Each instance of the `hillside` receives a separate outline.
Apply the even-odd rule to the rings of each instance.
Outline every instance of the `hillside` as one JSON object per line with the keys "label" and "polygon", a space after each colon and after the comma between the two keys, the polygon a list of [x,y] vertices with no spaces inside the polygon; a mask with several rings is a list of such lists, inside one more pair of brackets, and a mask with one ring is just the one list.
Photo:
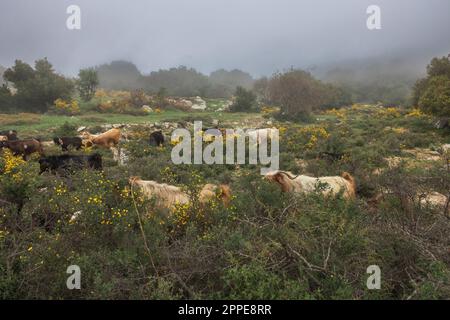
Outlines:
{"label": "hillside", "polygon": [[[116,124],[122,125],[123,138],[119,143],[120,153],[99,147],[93,149],[103,157],[103,171],[77,170],[71,174],[39,174],[39,165],[34,158],[26,162],[5,152],[0,159],[0,188],[3,200],[0,236],[2,266],[9,278],[1,283],[3,297],[77,299],[269,299],[446,299],[449,295],[449,227],[447,194],[450,186],[449,155],[444,149],[449,147],[450,131],[434,130],[432,119],[418,111],[362,105],[316,113],[314,123],[293,123],[272,121],[257,114],[234,114],[209,111],[193,113],[165,111],[145,117],[91,113],[78,117],[39,115],[34,119],[26,114],[2,116],[1,128],[17,129],[20,137],[44,134],[43,144],[46,155],[60,155],[60,148],[49,139],[56,134],[77,134],[77,126],[84,125],[92,133],[104,132]],[[161,128],[167,139],[176,126],[192,129],[192,119],[203,120],[207,126],[216,118],[222,128],[276,126],[280,132],[280,169],[313,177],[336,176],[348,171],[356,182],[356,199],[349,201],[341,197],[323,196],[320,188],[309,194],[285,194],[277,185],[261,178],[259,165],[175,165],[171,160],[172,143],[167,142],[161,147],[150,146],[147,139],[153,131]],[[130,189],[129,180],[133,176],[177,186],[187,192],[192,202],[174,207],[170,213],[148,200],[137,190]],[[226,206],[217,198],[206,204],[198,203],[198,192],[206,183],[227,184],[231,189],[231,203]],[[90,290],[67,291],[62,273],[74,260],[83,272],[83,285]],[[378,264],[384,273],[381,290],[366,290],[367,266]],[[71,154],[85,155],[91,150],[72,150]],[[10,265],[21,266],[12,271]]]}

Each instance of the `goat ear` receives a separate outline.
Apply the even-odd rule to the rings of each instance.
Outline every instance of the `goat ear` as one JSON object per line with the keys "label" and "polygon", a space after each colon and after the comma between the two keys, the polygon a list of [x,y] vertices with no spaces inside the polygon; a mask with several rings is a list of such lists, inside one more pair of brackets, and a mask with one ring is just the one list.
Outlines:
{"label": "goat ear", "polygon": [[276,181],[280,184],[283,185],[285,182],[285,178],[284,174],[280,173],[282,172],[277,172],[274,176]]}

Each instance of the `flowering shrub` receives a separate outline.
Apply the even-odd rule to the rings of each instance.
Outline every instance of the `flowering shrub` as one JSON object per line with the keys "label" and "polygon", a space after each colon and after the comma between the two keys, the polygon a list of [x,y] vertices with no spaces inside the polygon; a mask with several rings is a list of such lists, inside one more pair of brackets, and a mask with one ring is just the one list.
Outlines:
{"label": "flowering shrub", "polygon": [[5,148],[3,151],[2,157],[0,159],[0,172],[3,174],[15,174],[19,173],[17,169],[25,163],[26,163],[21,156],[14,156],[11,151],[11,150]]}
{"label": "flowering shrub", "polygon": [[401,115],[398,109],[393,107],[390,107],[386,108],[380,108],[377,112],[377,116],[381,117],[396,118],[401,116]]}
{"label": "flowering shrub", "polygon": [[318,144],[322,143],[328,139],[330,135],[326,128],[319,126],[308,126],[306,127],[302,127],[298,129],[284,130],[281,132],[281,145],[286,147],[288,151],[293,152],[294,150],[297,152],[301,152],[315,148]]}
{"label": "flowering shrub", "polygon": [[57,114],[68,115],[75,115],[80,113],[80,110],[78,102],[77,100],[66,101],[62,99],[56,99],[54,103],[54,109]]}
{"label": "flowering shrub", "polygon": [[346,110],[343,108],[338,109],[334,108],[325,111],[324,114],[329,115],[336,116],[338,118],[345,118],[346,116]]}
{"label": "flowering shrub", "polygon": [[261,108],[261,112],[263,116],[263,117],[268,118],[272,117],[279,113],[280,112],[280,108],[278,107],[264,106]]}
{"label": "flowering shrub", "polygon": [[9,149],[4,149],[0,154],[0,191],[1,199],[17,205],[20,210],[23,204],[34,191],[32,189],[36,187],[37,179],[37,171],[36,164],[24,161],[21,156],[14,156]]}
{"label": "flowering shrub", "polygon": [[406,114],[406,117],[420,118],[427,117],[427,115],[422,111],[418,108],[413,108],[411,111]]}

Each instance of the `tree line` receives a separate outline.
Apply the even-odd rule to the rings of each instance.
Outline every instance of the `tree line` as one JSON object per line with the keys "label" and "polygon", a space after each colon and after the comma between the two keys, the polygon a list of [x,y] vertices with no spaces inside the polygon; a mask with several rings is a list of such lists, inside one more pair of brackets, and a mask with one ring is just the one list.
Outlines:
{"label": "tree line", "polygon": [[[80,70],[77,78],[68,78],[56,73],[50,62],[45,58],[36,61],[33,67],[23,61],[17,60],[14,65],[3,72],[4,82],[0,88],[0,112],[33,112],[42,113],[47,112],[57,99],[71,99],[77,94],[82,101],[89,101],[94,97],[97,87],[116,90],[142,90],[150,94],[158,95],[164,91],[164,95],[185,97],[198,96],[213,98],[226,98],[235,97],[230,109],[235,112],[257,112],[261,106],[268,105],[279,107],[280,111],[277,116],[287,120],[307,119],[312,112],[329,108],[336,108],[364,101],[355,97],[354,92],[345,87],[320,81],[308,72],[294,68],[255,80],[249,74],[239,70],[218,70],[207,76],[193,69],[182,66],[153,72],[147,75],[142,75],[133,63],[118,61],[97,67]],[[427,68],[427,76],[417,81],[413,88],[410,105],[418,107],[427,113],[439,116],[450,116],[450,57],[433,58]],[[382,90],[376,95],[381,103],[390,101],[389,90]],[[395,91],[397,87],[393,86],[390,90]]]}
{"label": "tree line", "polygon": [[129,62],[123,61],[114,61],[109,64],[102,65],[95,68],[98,74],[101,87],[106,89],[119,90],[131,90],[142,89],[147,92],[155,94],[164,88],[167,94],[171,96],[178,96],[182,97],[199,96],[211,98],[228,98],[232,96],[237,86],[241,86],[247,89],[251,89],[253,85],[254,80],[250,74],[237,69],[229,71],[222,69],[212,72],[209,76],[201,73],[192,68],[188,68],[184,66],[162,70],[155,71],[145,75],[141,73],[135,65]]}

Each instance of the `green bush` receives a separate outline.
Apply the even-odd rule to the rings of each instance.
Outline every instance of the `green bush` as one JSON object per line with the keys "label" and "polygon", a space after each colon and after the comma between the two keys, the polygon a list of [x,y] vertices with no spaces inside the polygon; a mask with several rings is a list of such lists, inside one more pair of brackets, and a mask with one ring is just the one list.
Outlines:
{"label": "green bush", "polygon": [[237,87],[236,90],[235,95],[235,99],[234,103],[230,106],[229,110],[232,112],[249,112],[256,111],[257,109],[256,96],[253,92],[242,87]]}
{"label": "green bush", "polygon": [[54,135],[58,137],[68,137],[77,136],[78,134],[77,129],[78,127],[74,124],[72,124],[66,121],[64,124],[55,130]]}
{"label": "green bush", "polygon": [[427,77],[417,81],[414,88],[413,97],[413,103],[421,108],[425,112],[438,116],[450,116],[450,57],[444,57],[440,58],[433,58],[429,65],[427,67]]}

